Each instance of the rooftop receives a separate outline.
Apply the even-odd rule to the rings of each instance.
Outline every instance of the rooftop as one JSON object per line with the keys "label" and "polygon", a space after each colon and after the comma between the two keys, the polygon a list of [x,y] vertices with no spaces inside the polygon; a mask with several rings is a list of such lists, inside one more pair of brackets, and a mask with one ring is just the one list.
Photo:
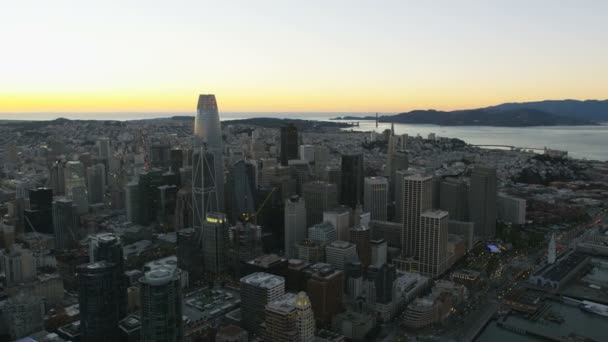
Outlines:
{"label": "rooftop", "polygon": [[270,289],[285,283],[285,279],[282,277],[267,273],[261,272],[256,272],[241,278],[241,283],[252,285],[258,287]]}

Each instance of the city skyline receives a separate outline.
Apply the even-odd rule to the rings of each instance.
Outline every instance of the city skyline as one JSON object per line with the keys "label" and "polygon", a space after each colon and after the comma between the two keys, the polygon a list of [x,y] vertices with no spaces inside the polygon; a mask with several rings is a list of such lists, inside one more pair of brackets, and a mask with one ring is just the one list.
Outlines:
{"label": "city skyline", "polygon": [[481,107],[500,103],[552,99],[605,99],[608,82],[608,49],[604,43],[608,25],[602,18],[608,7],[605,2],[587,1],[585,6],[565,5],[544,1],[501,4],[474,2],[469,4],[392,2],[379,6],[367,1],[333,2],[322,7],[299,3],[297,8],[286,2],[212,4],[187,1],[178,6],[161,2],[120,8],[114,3],[83,4],[67,1],[47,5],[25,2],[13,3],[0,16],[0,28],[6,35],[5,46],[11,53],[0,56],[0,119],[20,118],[13,113],[154,112],[192,112],[192,93],[204,93],[211,90],[221,98],[220,105],[224,112],[401,112],[416,109],[450,110]]}

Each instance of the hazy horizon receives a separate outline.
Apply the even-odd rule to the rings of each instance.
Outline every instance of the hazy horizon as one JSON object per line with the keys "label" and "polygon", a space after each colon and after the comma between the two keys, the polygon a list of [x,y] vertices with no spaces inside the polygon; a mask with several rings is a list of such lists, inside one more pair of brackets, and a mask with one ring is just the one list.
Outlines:
{"label": "hazy horizon", "polygon": [[185,0],[177,4],[160,1],[133,1],[128,4],[107,2],[84,2],[65,0],[46,2],[24,0],[8,3],[0,14],[0,32],[6,32],[3,38],[4,53],[0,55],[0,112],[191,112],[197,93],[216,93],[220,110],[231,112],[401,112],[425,108],[448,110],[483,107],[506,102],[521,102],[550,98],[605,98],[608,87],[608,24],[604,17],[608,10],[608,2],[588,0],[574,3],[557,3],[549,0],[496,2],[475,1],[464,3],[451,2],[387,1],[380,6],[374,1],[335,1],[323,3],[276,1],[243,1],[219,2]]}

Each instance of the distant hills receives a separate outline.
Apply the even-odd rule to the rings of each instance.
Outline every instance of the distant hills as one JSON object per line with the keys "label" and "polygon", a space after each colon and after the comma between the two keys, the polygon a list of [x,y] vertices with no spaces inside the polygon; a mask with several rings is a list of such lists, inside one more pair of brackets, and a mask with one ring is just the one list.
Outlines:
{"label": "distant hills", "polygon": [[[451,111],[418,110],[392,115],[384,115],[379,117],[380,122],[419,124],[432,124],[448,126],[497,126],[516,127],[539,126],[574,125],[593,125],[603,122],[608,122],[608,100],[601,101],[595,100],[582,101],[574,100],[550,100],[534,102],[514,103],[507,103],[489,107],[476,109]],[[349,116],[341,119],[354,120],[375,120],[375,116],[359,117]]]}

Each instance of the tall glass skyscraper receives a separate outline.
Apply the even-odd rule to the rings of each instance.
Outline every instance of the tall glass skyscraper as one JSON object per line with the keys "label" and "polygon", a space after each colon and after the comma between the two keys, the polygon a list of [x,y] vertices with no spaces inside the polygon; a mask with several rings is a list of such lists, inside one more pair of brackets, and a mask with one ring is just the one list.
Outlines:
{"label": "tall glass skyscraper", "polygon": [[141,319],[142,324],[141,333],[141,341],[150,342],[179,342],[183,340],[182,307],[182,296],[180,282],[180,270],[176,267],[164,265],[157,266],[149,271],[140,279]]}
{"label": "tall glass skyscraper", "polygon": [[207,212],[223,212],[224,204],[224,171],[222,134],[217,105],[216,100],[214,95],[200,95],[198,100],[197,111],[194,126],[193,184],[193,221],[195,227],[200,228]]}
{"label": "tall glass skyscraper", "polygon": [[355,208],[358,204],[362,204],[363,200],[364,172],[364,160],[362,154],[355,154],[353,155],[342,155],[341,164],[341,196],[340,196],[342,203],[351,207],[351,208]]}

